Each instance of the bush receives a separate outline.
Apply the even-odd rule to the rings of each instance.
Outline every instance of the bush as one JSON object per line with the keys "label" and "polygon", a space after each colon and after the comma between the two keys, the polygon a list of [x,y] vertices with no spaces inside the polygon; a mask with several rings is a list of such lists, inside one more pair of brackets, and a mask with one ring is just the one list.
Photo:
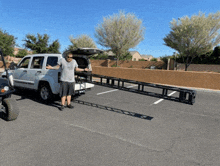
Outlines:
{"label": "bush", "polygon": [[166,55],[162,57],[159,58],[167,65],[168,63],[168,59],[172,59],[172,56],[166,56]]}
{"label": "bush", "polygon": [[[117,65],[115,64],[110,67],[117,67]],[[119,65],[118,67],[120,67]]]}
{"label": "bush", "polygon": [[99,55],[94,55],[89,59],[94,60],[104,60],[108,59],[108,55],[106,54],[97,54]]}
{"label": "bush", "polygon": [[147,61],[144,59],[139,59],[139,61]]}
{"label": "bush", "polygon": [[27,55],[28,55],[28,54],[27,50],[22,49],[22,50],[19,51],[17,55],[14,55],[18,58],[22,58]]}
{"label": "bush", "polygon": [[157,58],[153,58],[149,61],[157,61]]}

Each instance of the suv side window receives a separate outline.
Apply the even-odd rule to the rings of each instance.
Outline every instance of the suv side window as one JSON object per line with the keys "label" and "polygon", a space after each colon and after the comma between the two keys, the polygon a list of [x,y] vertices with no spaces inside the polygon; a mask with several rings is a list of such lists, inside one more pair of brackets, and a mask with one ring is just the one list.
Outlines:
{"label": "suv side window", "polygon": [[30,57],[28,57],[24,59],[23,60],[19,65],[18,68],[28,68],[29,60],[30,62]]}
{"label": "suv side window", "polygon": [[32,61],[31,68],[32,69],[42,69],[44,58],[45,57],[34,57]]}
{"label": "suv side window", "polygon": [[49,65],[53,67],[54,66],[59,65],[57,64],[58,60],[58,57],[49,56],[47,59],[46,67],[48,65]]}

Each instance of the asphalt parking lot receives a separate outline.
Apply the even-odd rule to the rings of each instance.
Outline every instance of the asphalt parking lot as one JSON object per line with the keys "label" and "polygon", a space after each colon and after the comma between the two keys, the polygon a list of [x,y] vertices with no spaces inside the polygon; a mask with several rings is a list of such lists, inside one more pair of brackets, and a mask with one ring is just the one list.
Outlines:
{"label": "asphalt parking lot", "polygon": [[0,119],[0,165],[5,166],[41,166],[45,165],[50,166],[68,166],[72,165],[77,166],[110,166],[114,165],[121,166],[135,165],[160,166],[220,166],[220,111],[219,107],[220,93],[211,91],[197,91],[196,101],[194,105],[190,105],[138,94],[99,86],[95,86],[92,90],[72,101],[75,108],[71,110],[67,108],[62,112],[58,110],[60,100],[48,105],[42,103],[37,99],[35,91],[25,91],[16,93],[12,97],[16,99],[20,109],[20,113],[17,120],[9,122]]}

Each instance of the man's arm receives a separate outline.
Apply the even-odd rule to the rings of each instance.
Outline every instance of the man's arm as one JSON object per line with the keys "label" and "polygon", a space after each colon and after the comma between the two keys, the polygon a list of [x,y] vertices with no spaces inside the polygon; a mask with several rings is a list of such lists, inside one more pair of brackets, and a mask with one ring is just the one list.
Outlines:
{"label": "man's arm", "polygon": [[87,68],[83,69],[81,68],[77,68],[74,70],[79,71],[89,71],[89,69]]}
{"label": "man's arm", "polygon": [[57,65],[53,67],[49,65],[48,66],[47,64],[46,69],[54,69],[58,70],[60,67],[60,65]]}

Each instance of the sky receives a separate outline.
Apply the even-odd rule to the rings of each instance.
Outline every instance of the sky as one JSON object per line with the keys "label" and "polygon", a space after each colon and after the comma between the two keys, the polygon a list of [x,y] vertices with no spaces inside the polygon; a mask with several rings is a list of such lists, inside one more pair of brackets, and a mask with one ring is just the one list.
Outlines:
{"label": "sky", "polygon": [[138,44],[135,48],[130,49],[130,51],[137,51],[142,55],[151,55],[157,58],[163,56],[173,55],[174,50],[164,45],[163,39],[170,31],[170,23],[173,19],[177,19],[186,16],[197,15],[200,11],[208,15],[210,13],[215,13],[220,10],[220,0],[140,0],[134,0],[130,1],[126,0],[49,0],[37,0],[33,1],[29,0],[0,0],[0,28],[10,34],[17,38],[16,42],[18,46],[23,48],[24,41],[26,34],[32,34],[36,36],[38,32],[40,35],[47,34],[50,36],[50,42],[58,39],[61,45],[60,51],[63,52],[71,43],[69,39],[70,35],[74,37],[84,34],[89,35],[96,43],[98,48],[104,50],[107,49],[97,44],[97,40],[94,35],[96,26],[103,22],[103,18],[118,13],[121,9],[126,13],[131,13],[135,14],[137,18],[142,20],[145,31],[144,40]]}

